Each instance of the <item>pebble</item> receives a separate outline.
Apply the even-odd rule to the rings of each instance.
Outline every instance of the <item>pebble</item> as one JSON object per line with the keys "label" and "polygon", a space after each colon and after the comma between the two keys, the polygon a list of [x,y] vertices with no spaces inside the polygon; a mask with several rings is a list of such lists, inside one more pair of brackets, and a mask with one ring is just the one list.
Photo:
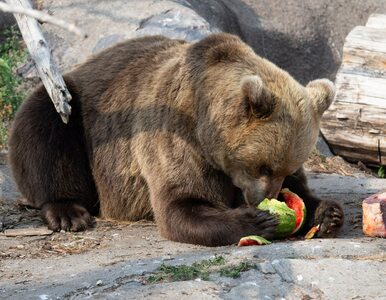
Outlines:
{"label": "pebble", "polygon": [[164,256],[160,259],[163,261],[167,261],[174,260],[174,257],[170,256],[171,255],[167,255],[165,256]]}
{"label": "pebble", "polygon": [[265,274],[275,274],[276,272],[272,265],[269,261],[265,261],[267,262],[260,263],[259,268],[260,266],[260,271]]}

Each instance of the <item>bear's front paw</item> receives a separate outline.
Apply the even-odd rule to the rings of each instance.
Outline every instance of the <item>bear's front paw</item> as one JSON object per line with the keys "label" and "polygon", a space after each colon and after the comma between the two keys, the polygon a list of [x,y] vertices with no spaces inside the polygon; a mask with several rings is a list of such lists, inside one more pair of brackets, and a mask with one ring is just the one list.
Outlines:
{"label": "bear's front paw", "polygon": [[56,231],[64,230],[67,231],[78,231],[85,230],[92,223],[92,219],[89,213],[86,208],[76,203],[69,201],[62,201],[64,202],[50,203],[46,203],[42,208],[41,212],[43,220],[47,223],[49,229]]}
{"label": "bear's front paw", "polygon": [[337,233],[342,226],[344,221],[344,215],[343,211],[341,207],[338,203],[331,201],[321,201],[316,210],[313,225],[320,225],[319,232],[315,235],[318,237],[335,237]]}
{"label": "bear's front paw", "polygon": [[279,219],[274,215],[272,215],[267,212],[262,210],[249,208],[243,219],[243,221],[246,226],[246,230],[242,236],[253,235],[259,235],[267,239],[273,239],[276,233],[277,227],[279,224]]}

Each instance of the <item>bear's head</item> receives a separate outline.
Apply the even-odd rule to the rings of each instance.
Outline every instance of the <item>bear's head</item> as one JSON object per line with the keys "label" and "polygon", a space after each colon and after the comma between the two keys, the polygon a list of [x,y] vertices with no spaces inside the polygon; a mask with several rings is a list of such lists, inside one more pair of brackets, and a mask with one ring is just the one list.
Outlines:
{"label": "bear's head", "polygon": [[197,136],[206,158],[215,168],[220,169],[232,178],[233,183],[243,191],[246,201],[252,205],[256,205],[266,197],[277,197],[285,177],[292,174],[301,167],[310,154],[317,140],[322,115],[332,102],[335,93],[333,83],[326,79],[314,80],[304,87],[296,81],[287,73],[268,61],[258,56],[238,38],[228,34],[220,34],[208,38],[194,45],[189,56],[194,87],[197,113]]}

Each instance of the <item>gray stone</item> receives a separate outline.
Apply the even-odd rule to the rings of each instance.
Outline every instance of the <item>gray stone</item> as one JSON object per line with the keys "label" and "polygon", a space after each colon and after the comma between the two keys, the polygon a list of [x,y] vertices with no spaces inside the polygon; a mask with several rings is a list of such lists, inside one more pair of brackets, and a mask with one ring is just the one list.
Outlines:
{"label": "gray stone", "polygon": [[317,193],[324,195],[335,195],[335,198],[347,197],[351,196],[352,200],[350,201],[355,201],[356,198],[371,194],[376,193],[382,190],[386,189],[386,184],[384,179],[369,178],[344,176],[335,174],[309,174],[310,181],[309,183],[311,188]]}
{"label": "gray stone", "polygon": [[318,138],[316,146],[317,151],[318,149],[319,154],[323,155],[325,157],[333,157],[334,155],[329,147],[328,143],[327,143],[322,135],[321,134]]}
{"label": "gray stone", "polygon": [[232,289],[231,290],[224,298],[225,299],[233,300],[246,299],[262,299],[260,291],[260,287],[257,283],[253,281],[248,281],[250,282],[245,282],[238,285]]}
{"label": "gray stone", "polygon": [[359,1],[341,0],[333,2],[326,0],[319,1],[315,0],[305,2],[300,5],[297,0],[289,0],[284,7],[278,0],[267,1],[215,0],[210,1],[190,0],[179,0],[173,1],[161,0],[105,1],[95,1],[91,5],[84,1],[59,0],[55,1],[45,1],[44,8],[66,20],[76,23],[90,35],[85,40],[50,24],[43,24],[44,29],[61,37],[68,43],[63,55],[56,58],[64,63],[63,69],[67,70],[73,65],[83,61],[88,57],[102,38],[117,35],[124,35],[124,38],[131,38],[139,35],[160,33],[173,37],[185,37],[189,40],[194,40],[210,32],[220,30],[240,35],[260,55],[269,59],[292,74],[303,83],[318,78],[326,77],[333,80],[340,64],[344,39],[354,26],[365,24],[370,13],[385,13],[386,2],[382,0]]}
{"label": "gray stone", "polygon": [[275,259],[271,263],[276,272],[277,272],[282,279],[282,280],[286,282],[291,283],[293,282],[293,278],[291,270],[287,263],[283,260],[279,260]]}
{"label": "gray stone", "polygon": [[92,51],[94,53],[98,52],[107,48],[115,44],[124,40],[125,39],[125,35],[115,34],[107,36],[106,36],[100,39],[95,46]]}
{"label": "gray stone", "polygon": [[4,165],[0,164],[0,200],[5,199],[15,199],[21,196],[19,193],[12,177],[11,172],[7,165]]}
{"label": "gray stone", "polygon": [[386,2],[382,0],[359,1],[341,0],[332,2],[328,0],[313,0],[307,1],[289,0],[284,3],[279,0],[268,1],[216,0],[209,1],[193,0],[179,1],[191,7],[202,16],[211,24],[224,31],[237,34],[253,47],[256,52],[286,70],[302,83],[306,83],[313,79],[326,77],[334,81],[336,72],[341,62],[343,45],[346,36],[355,26],[364,25],[371,13],[386,13]]}
{"label": "gray stone", "polygon": [[271,263],[272,262],[266,261],[264,262],[259,264],[259,268],[262,273],[265,274],[272,274],[276,273],[276,272]]}
{"label": "gray stone", "polygon": [[189,41],[196,41],[205,37],[213,32],[217,32],[220,30],[212,29],[208,22],[192,10],[184,7],[179,7],[171,9],[149,18],[141,22],[140,26],[136,31],[137,36],[156,35],[163,35],[170,38],[183,39]]}
{"label": "gray stone", "polygon": [[193,10],[175,1],[161,0],[157,1],[149,0],[134,0],[129,2],[121,1],[96,1],[91,5],[84,1],[56,0],[58,1],[45,3],[44,7],[56,16],[75,23],[88,34],[88,38],[84,39],[68,32],[51,24],[46,23],[42,26],[46,34],[52,38],[47,42],[54,51],[54,56],[63,71],[69,70],[75,65],[84,61],[92,54],[127,39],[145,35],[163,34],[170,37],[191,40],[197,40],[216,30],[213,26]]}

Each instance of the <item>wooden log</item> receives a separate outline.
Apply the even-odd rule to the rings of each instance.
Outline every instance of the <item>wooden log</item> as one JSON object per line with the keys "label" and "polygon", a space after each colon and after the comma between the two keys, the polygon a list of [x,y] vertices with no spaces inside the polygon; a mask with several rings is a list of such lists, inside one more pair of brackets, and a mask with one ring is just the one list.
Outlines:
{"label": "wooden log", "polygon": [[346,38],[344,46],[344,52],[351,49],[366,50],[372,52],[386,53],[386,36],[384,28],[371,28],[363,26],[357,26],[352,30]]}
{"label": "wooden log", "polygon": [[383,108],[376,107],[368,105],[354,104],[347,105],[346,103],[339,102],[335,102],[333,106],[327,111],[324,117],[325,120],[330,120],[331,122],[342,121],[341,126],[349,126],[348,130],[356,130],[362,128],[376,128],[383,132],[384,132],[386,110]]}
{"label": "wooden log", "polygon": [[344,46],[342,64],[336,76],[336,84],[337,92],[334,102],[329,109],[323,116],[321,129],[322,133],[335,153],[351,161],[360,161],[372,165],[386,165],[386,35],[386,26],[382,26],[386,16],[378,15],[373,15],[368,22],[372,27],[359,26],[353,29],[347,37]]}
{"label": "wooden log", "polygon": [[336,85],[338,89],[335,100],[336,102],[340,102],[362,104],[365,106],[373,106],[382,108],[386,109],[386,78],[375,77],[371,77],[360,74],[355,74],[341,73],[336,79]]}
{"label": "wooden log", "polygon": [[373,77],[380,77],[385,78],[386,76],[385,64],[386,60],[386,54],[377,52],[372,52],[364,50],[350,49],[351,50],[344,53],[342,59],[342,67],[338,72],[346,73],[350,73],[367,74]]}
{"label": "wooden log", "polygon": [[366,24],[366,27],[379,28],[386,28],[386,15],[378,14],[371,14]]}
{"label": "wooden log", "polygon": [[379,149],[380,145],[380,141],[378,138],[363,134],[362,136],[358,135],[358,134],[341,131],[336,131],[337,125],[332,124],[330,127],[323,127],[323,135],[328,138],[328,142],[330,146],[334,150],[335,154],[343,157],[350,161],[356,162],[357,161],[361,161],[367,164],[374,165],[378,165],[386,163],[386,152],[383,152],[383,158],[380,154]]}
{"label": "wooden log", "polygon": [[[25,15],[15,14],[15,17],[25,42],[38,71],[40,77],[56,109],[64,123],[68,123],[69,117],[71,113],[71,107],[69,103],[72,99],[70,94],[56,64],[53,60],[49,47],[40,29],[37,20]],[[28,0],[5,0],[8,4],[14,7],[21,7],[29,9],[32,9],[31,5]]]}

